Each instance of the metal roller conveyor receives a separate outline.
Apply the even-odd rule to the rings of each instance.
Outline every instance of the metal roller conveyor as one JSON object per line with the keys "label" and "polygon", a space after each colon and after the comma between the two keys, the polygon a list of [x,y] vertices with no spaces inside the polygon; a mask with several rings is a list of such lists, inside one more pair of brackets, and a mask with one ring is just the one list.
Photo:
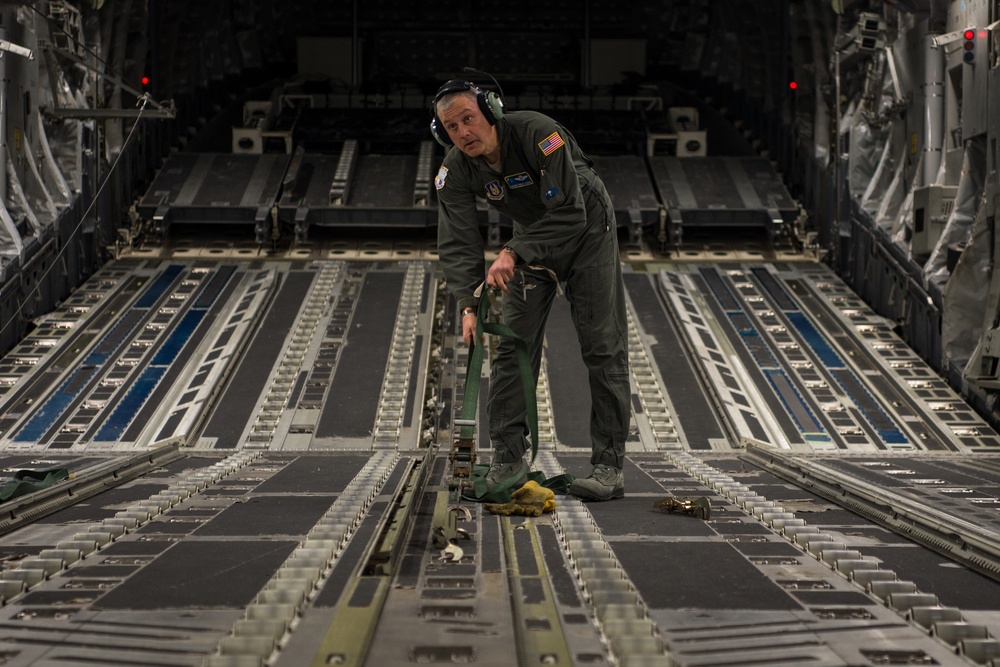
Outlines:
{"label": "metal roller conveyor", "polygon": [[[937,468],[941,478],[931,479],[921,478],[904,467],[913,460],[932,465],[939,460],[935,457],[894,458],[890,461],[877,461],[880,465],[869,469],[897,482],[908,481],[908,485],[895,489],[889,489],[873,480],[860,479],[843,466],[831,467],[821,459],[802,457],[792,460],[777,452],[769,452],[756,447],[748,447],[747,454],[749,460],[826,498],[832,500],[932,548],[946,553],[955,560],[996,579],[1000,579],[1000,522],[977,519],[976,504],[968,502],[963,513],[940,508],[936,490],[946,497],[984,499],[972,487],[949,485],[948,469]],[[871,461],[847,459],[848,466],[864,466]],[[982,463],[995,466],[998,459],[990,459]],[[980,485],[991,485],[993,481],[983,479]],[[900,470],[891,470],[892,465],[905,466]],[[904,474],[888,476],[889,472],[901,472]],[[991,505],[995,499],[985,494]]]}
{"label": "metal roller conveyor", "polygon": [[[108,483],[89,480],[85,500],[66,481],[35,497],[46,517],[10,506],[25,517],[0,539],[0,554],[13,560],[0,573],[0,630],[22,663],[77,661],[219,666],[245,661],[287,667],[311,664],[369,665],[450,662],[521,664],[874,664],[883,659],[949,663],[957,651],[987,656],[1000,633],[1000,592],[993,546],[1000,465],[989,454],[997,439],[985,423],[955,404],[916,357],[905,353],[882,322],[845,294],[833,275],[815,264],[674,264],[626,271],[634,414],[625,447],[626,498],[597,504],[557,495],[555,511],[537,517],[493,515],[484,505],[456,501],[456,473],[489,460],[483,391],[462,465],[442,450],[463,425],[464,354],[457,314],[430,261],[354,261],[275,258],[259,262],[197,260],[117,264],[54,316],[6,362],[8,428],[1,449],[7,471],[69,465],[106,473],[132,457],[142,465]],[[569,305],[558,298],[550,318],[537,390],[540,442],[534,468],[548,477],[588,474],[590,403]],[[149,367],[161,378],[113,442],[87,439],[120,422],[110,417]],[[82,424],[67,448],[56,438],[17,439],[41,414],[52,424]],[[878,424],[877,413],[908,437],[905,451]],[[172,437],[170,456],[158,456],[154,442]],[[112,390],[100,408],[94,403],[98,386]],[[143,631],[122,630],[125,616]]]}

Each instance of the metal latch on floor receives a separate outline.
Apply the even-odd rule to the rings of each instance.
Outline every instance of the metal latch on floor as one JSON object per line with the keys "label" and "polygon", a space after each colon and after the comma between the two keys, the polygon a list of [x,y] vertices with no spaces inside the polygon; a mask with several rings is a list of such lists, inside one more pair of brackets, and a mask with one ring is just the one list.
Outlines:
{"label": "metal latch on floor", "polygon": [[443,561],[456,563],[461,561],[465,553],[457,543],[459,539],[469,540],[471,537],[468,532],[457,525],[459,514],[465,521],[472,522],[472,515],[468,507],[460,505],[449,506],[449,491],[439,491],[437,495],[437,501],[433,518],[432,541],[435,548],[440,549],[441,553],[439,559]]}
{"label": "metal latch on floor", "polygon": [[708,521],[711,517],[711,504],[707,497],[699,497],[694,499],[686,498],[667,497],[654,502],[653,507],[665,513],[679,513],[693,516]]}

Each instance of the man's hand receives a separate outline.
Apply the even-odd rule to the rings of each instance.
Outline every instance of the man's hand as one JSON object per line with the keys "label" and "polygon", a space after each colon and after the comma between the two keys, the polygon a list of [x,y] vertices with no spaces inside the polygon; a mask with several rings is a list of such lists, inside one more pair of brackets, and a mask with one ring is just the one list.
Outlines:
{"label": "man's hand", "polygon": [[506,251],[501,251],[491,266],[488,272],[487,283],[489,286],[501,289],[505,293],[510,293],[507,284],[513,278],[516,259],[514,255]]}
{"label": "man's hand", "polygon": [[466,344],[471,346],[476,332],[477,324],[477,317],[474,312],[470,312],[462,316],[462,324],[463,338]]}

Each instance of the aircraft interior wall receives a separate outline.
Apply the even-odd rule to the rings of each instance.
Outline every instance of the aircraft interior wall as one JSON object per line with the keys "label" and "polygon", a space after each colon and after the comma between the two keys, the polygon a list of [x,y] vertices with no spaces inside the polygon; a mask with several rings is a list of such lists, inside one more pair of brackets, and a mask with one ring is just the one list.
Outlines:
{"label": "aircraft interior wall", "polygon": [[[0,0],[0,463],[28,465],[45,455],[74,469],[74,494],[115,465],[114,483],[88,503],[0,515],[0,622],[16,665],[98,664],[121,647],[110,625],[129,635],[155,623],[157,635],[120,659],[138,665],[165,650],[164,666],[336,664],[357,649],[373,664],[473,662],[483,647],[512,663],[537,650],[540,663],[668,665],[920,663],[1000,666],[998,482],[1000,435],[1000,234],[995,226],[1000,196],[1000,4],[995,0],[674,0],[652,3],[581,0],[492,3],[133,0]],[[437,263],[435,176],[444,152],[428,133],[430,103],[442,82],[464,76],[501,94],[509,110],[539,109],[571,128],[613,196],[628,299],[633,421],[628,443],[626,503],[589,505],[562,498],[556,518],[511,523],[467,507],[468,554],[438,531],[451,461],[445,456],[463,395],[461,324]],[[540,449],[535,468],[549,476],[583,473],[588,464],[586,380],[565,350],[575,344],[569,307],[553,312],[538,388]],[[513,222],[483,201],[476,214],[490,257],[512,232]],[[702,558],[720,576],[702,588],[660,570]],[[703,495],[715,515],[688,504],[662,518],[664,492]],[[171,587],[201,566],[214,584]],[[454,638],[476,623],[487,629],[467,645]],[[87,593],[60,588],[77,570]],[[547,648],[553,627],[565,645]]]}

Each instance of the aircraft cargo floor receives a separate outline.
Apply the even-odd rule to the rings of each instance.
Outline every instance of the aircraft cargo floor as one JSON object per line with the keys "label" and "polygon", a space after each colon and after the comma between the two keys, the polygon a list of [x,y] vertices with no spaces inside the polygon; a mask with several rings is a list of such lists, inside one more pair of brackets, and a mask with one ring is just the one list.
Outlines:
{"label": "aircraft cargo floor", "polygon": [[[627,451],[625,499],[599,504],[558,495],[556,512],[536,518],[494,516],[479,505],[447,499],[450,442],[461,405],[467,351],[433,258],[394,255],[370,258],[214,256],[132,257],[111,262],[0,361],[0,463],[6,471],[64,469],[68,478],[0,503],[0,665],[361,665],[441,664],[524,665],[1000,665],[1000,437],[824,265],[807,261],[635,262],[626,265],[633,414]],[[566,300],[559,298],[549,324],[538,395],[540,447],[533,467],[548,476],[589,474],[589,396]],[[654,503],[668,497],[710,500],[711,518],[659,510]],[[461,530],[444,550],[435,545],[435,525],[451,512]],[[481,462],[491,449],[480,433]]]}

